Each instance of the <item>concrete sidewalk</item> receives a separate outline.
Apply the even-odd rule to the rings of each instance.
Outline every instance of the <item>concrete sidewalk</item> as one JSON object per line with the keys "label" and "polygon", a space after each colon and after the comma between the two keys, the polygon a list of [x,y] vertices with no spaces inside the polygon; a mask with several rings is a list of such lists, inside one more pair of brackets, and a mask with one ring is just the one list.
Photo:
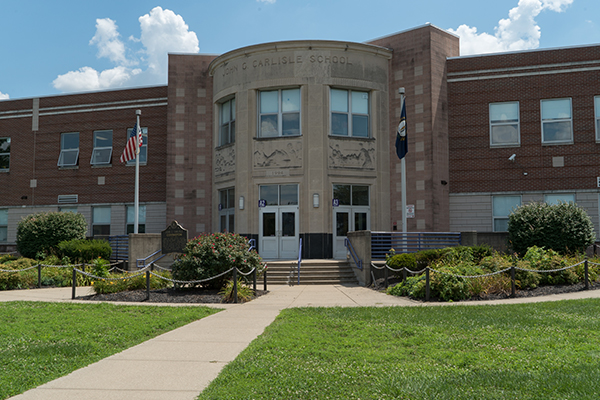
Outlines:
{"label": "concrete sidewalk", "polygon": [[[246,304],[223,304],[213,305],[225,310],[162,335],[12,398],[16,400],[66,400],[73,399],[100,400],[123,399],[130,400],[145,399],[192,400],[215,378],[226,364],[231,361],[272,323],[281,310],[294,307],[313,307],[406,306],[490,304],[503,304],[600,297],[600,290],[596,290],[544,297],[511,299],[487,302],[423,303],[390,296],[357,286],[335,285],[316,285],[312,286],[270,286],[268,294]],[[22,300],[31,301],[90,302],[71,300],[71,288],[61,289],[41,289],[0,292],[0,302]],[[77,296],[88,294],[88,288],[78,288]],[[148,305],[150,303],[126,303]]]}

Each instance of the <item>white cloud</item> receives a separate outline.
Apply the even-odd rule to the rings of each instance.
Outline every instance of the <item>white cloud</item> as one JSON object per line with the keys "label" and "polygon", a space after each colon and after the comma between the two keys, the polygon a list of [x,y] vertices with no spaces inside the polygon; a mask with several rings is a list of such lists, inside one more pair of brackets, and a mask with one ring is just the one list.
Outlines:
{"label": "white cloud", "polygon": [[[121,41],[116,22],[108,18],[96,19],[96,33],[88,44],[98,46],[97,58],[106,58],[115,64],[114,68],[98,71],[92,67],[86,66],[58,76],[53,82],[53,86],[57,89],[64,92],[99,90],[122,87],[128,84],[143,84],[148,85],[165,83],[167,78],[168,52],[182,52],[197,53],[199,49],[197,35],[189,29],[182,17],[169,10],[156,7],[149,13],[139,18],[141,33],[141,39],[129,38],[133,42],[142,44],[144,48],[141,52],[143,56],[136,59],[127,57],[128,49],[125,43]],[[140,64],[147,69],[132,68]]]}
{"label": "white cloud", "polygon": [[141,41],[146,50],[148,66],[151,72],[158,75],[166,75],[167,70],[168,52],[199,53],[199,47],[198,46],[199,42],[195,33],[190,31],[188,26],[180,15],[176,15],[173,11],[159,7],[155,7],[150,13],[139,18],[141,29]]}
{"label": "white cloud", "polygon": [[539,40],[541,36],[540,28],[534,19],[543,11],[548,10],[562,13],[574,0],[519,0],[518,6],[510,10],[508,18],[500,20],[494,34],[484,33],[477,33],[477,28],[464,25],[459,26],[456,30],[448,30],[460,36],[461,55],[475,54],[532,49],[539,47]]}
{"label": "white cloud", "polygon": [[273,4],[277,1],[275,0],[257,0],[257,2],[267,3],[269,4]]}
{"label": "white cloud", "polygon": [[5,93],[0,92],[0,100],[4,100],[9,99],[9,95],[7,94],[3,94]]}

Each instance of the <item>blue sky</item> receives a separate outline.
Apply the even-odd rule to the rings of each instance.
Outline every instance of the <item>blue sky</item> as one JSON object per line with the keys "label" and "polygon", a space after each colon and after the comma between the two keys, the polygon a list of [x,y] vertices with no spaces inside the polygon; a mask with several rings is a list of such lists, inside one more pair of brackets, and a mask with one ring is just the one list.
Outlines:
{"label": "blue sky", "polygon": [[92,2],[77,0],[0,0],[0,99],[13,99],[69,93],[165,84],[167,52],[221,54],[240,47],[264,42],[301,39],[320,39],[362,42],[429,23],[458,34],[461,38],[461,55],[490,52],[600,44],[600,2],[596,0],[460,0],[456,1],[440,0],[210,0],[181,1],[111,0]]}

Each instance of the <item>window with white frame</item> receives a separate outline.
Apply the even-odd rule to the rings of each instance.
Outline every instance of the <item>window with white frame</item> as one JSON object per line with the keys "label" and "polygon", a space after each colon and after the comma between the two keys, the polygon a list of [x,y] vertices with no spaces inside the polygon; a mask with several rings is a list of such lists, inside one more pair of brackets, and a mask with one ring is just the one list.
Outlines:
{"label": "window with white frame", "polygon": [[[140,164],[147,164],[148,144],[148,127],[141,127],[142,137],[142,145],[140,148],[140,152],[138,155]],[[127,128],[127,141],[130,138],[133,128]],[[135,158],[127,161],[127,165],[135,165]]]}
{"label": "window with white frame", "polygon": [[11,138],[9,137],[0,138],[0,171],[9,171],[10,163],[10,156]]}
{"label": "window with white frame", "polygon": [[595,109],[595,121],[596,137],[596,141],[600,141],[600,96],[596,96],[594,99]]}
{"label": "window with white frame", "polygon": [[[126,230],[127,234],[134,233],[135,217],[135,206],[127,206],[127,223]],[[138,233],[145,233],[146,215],[146,205],[138,205]]]}
{"label": "window with white frame", "polygon": [[364,137],[369,137],[369,119],[370,114],[369,99],[369,93],[360,91],[337,89],[332,88],[330,92],[331,126],[331,134],[341,136]]}
{"label": "window with white frame", "polygon": [[493,196],[493,232],[504,232],[508,231],[508,217],[511,212],[515,209],[521,205],[521,196],[507,196]]}
{"label": "window with white frame", "polygon": [[235,232],[235,188],[229,188],[227,189],[219,190],[219,207],[220,229],[221,232]]}
{"label": "window with white frame", "polygon": [[101,130],[99,131],[94,131],[93,136],[93,146],[94,146],[90,163],[93,165],[107,165],[111,164],[113,134],[112,130]]}
{"label": "window with white frame", "polygon": [[61,150],[58,161],[57,165],[60,167],[76,166],[78,164],[79,146],[79,132],[72,132],[68,133],[61,133]]}
{"label": "window with white frame", "polygon": [[549,194],[544,196],[544,199],[547,204],[554,205],[561,203],[575,203],[575,195],[573,194]]}
{"label": "window with white frame", "polygon": [[235,100],[234,98],[220,104],[220,115],[219,142],[219,146],[221,146],[235,142],[235,116],[236,112],[235,105]]}
{"label": "window with white frame", "polygon": [[92,220],[92,236],[106,236],[110,235],[111,211],[111,206],[100,206],[98,207],[93,207]]}
{"label": "window with white frame", "polygon": [[8,214],[8,209],[0,209],[0,243],[8,241],[7,240],[7,236]]}
{"label": "window with white frame", "polygon": [[520,145],[519,102],[515,101],[513,102],[491,103],[489,105],[490,133],[490,146],[503,146]]}
{"label": "window with white frame", "polygon": [[259,91],[259,128],[258,137],[296,136],[301,134],[300,121],[300,113],[301,109],[300,100],[300,88],[293,88],[291,89],[284,89],[264,91]]}
{"label": "window with white frame", "polygon": [[542,143],[547,144],[573,143],[572,115],[571,98],[565,99],[557,99],[541,100],[542,134]]}

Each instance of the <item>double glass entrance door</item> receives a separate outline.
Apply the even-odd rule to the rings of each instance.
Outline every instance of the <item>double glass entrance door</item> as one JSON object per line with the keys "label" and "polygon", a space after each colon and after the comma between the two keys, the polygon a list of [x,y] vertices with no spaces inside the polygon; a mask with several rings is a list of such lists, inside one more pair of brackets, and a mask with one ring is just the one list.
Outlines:
{"label": "double glass entrance door", "polygon": [[347,232],[352,231],[370,230],[370,218],[369,207],[347,207],[341,206],[334,209],[334,217],[333,226],[334,230],[333,241],[333,255],[335,259],[342,259],[346,258],[346,250],[344,242],[347,236]]}
{"label": "double glass entrance door", "polygon": [[260,209],[259,222],[259,229],[260,253],[263,258],[268,259],[296,259],[298,255],[299,232],[298,209],[298,205],[294,206],[268,206]]}

